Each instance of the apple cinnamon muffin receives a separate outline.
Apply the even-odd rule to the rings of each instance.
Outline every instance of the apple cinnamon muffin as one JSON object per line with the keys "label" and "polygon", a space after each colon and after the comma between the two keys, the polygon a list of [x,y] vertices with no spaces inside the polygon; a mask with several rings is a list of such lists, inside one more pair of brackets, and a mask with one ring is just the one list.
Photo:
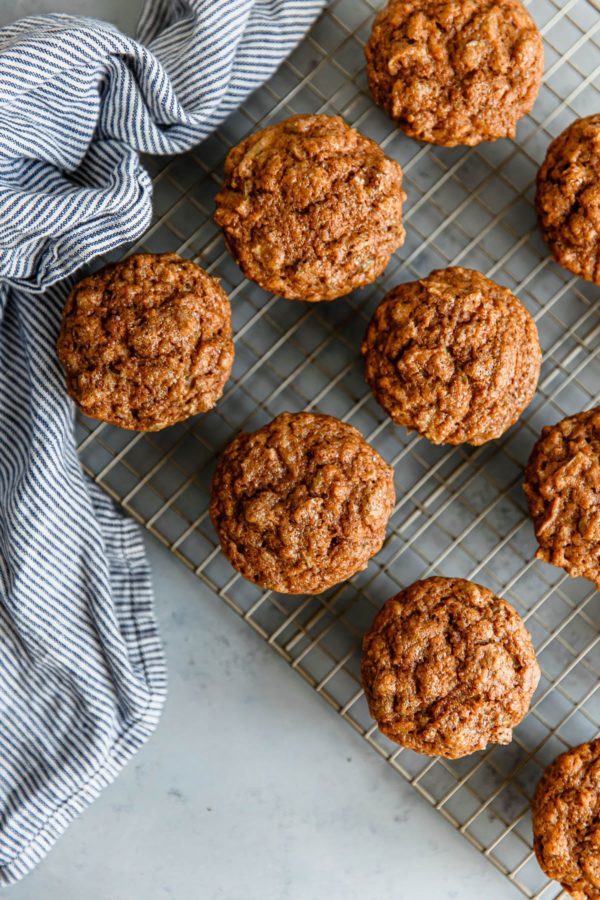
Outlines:
{"label": "apple cinnamon muffin", "polygon": [[560,755],[546,770],[538,785],[533,802],[533,822],[534,848],[539,865],[548,877],[555,879],[576,900],[598,900],[600,896],[600,739],[576,747]]}
{"label": "apple cinnamon muffin", "polygon": [[600,589],[600,406],[566,418],[555,425],[544,428],[532,451],[525,473],[524,487],[539,546],[537,558],[563,568],[571,576],[581,576],[590,580]]}
{"label": "apple cinnamon muffin", "polygon": [[366,379],[376,399],[394,421],[438,444],[481,444],[499,437],[516,422],[534,396],[540,372],[541,352],[536,325],[527,310],[510,291],[473,270],[455,267],[432,272],[427,278],[397,286],[389,292],[374,313],[362,345]]}
{"label": "apple cinnamon muffin", "polygon": [[576,120],[551,143],[544,162],[538,174],[536,202],[540,224],[545,239],[556,261],[565,268],[583,279],[600,284],[600,114]]}
{"label": "apple cinnamon muffin", "polygon": [[225,180],[216,198],[215,222],[222,227],[227,245],[245,275],[266,290],[289,299],[312,301],[333,300],[374,281],[384,271],[394,251],[404,243],[402,170],[399,164],[385,155],[379,146],[337,117],[300,114],[251,135],[230,151],[225,163]]}
{"label": "apple cinnamon muffin", "polygon": [[58,355],[66,374],[68,392],[84,414],[124,428],[139,431],[155,431],[212,408],[220,397],[231,372],[234,358],[230,303],[218,281],[192,262],[172,253],[162,254],[137,254],[104,268],[78,282],[68,296],[57,346]]}
{"label": "apple cinnamon muffin", "polygon": [[234,567],[246,578],[264,588],[291,594],[317,594],[365,569],[370,558],[380,550],[395,500],[393,471],[355,428],[330,416],[308,413],[284,413],[254,433],[240,433],[227,447],[220,458],[212,481],[210,515],[224,553]]}
{"label": "apple cinnamon muffin", "polygon": [[512,730],[526,714],[540,677],[540,672],[532,642],[523,622],[514,608],[487,589],[464,579],[433,577],[415,583],[387,601],[377,615],[364,638],[361,665],[362,681],[370,712],[382,733],[402,746],[426,755],[458,758],[483,749],[490,743],[507,744],[512,740]]}
{"label": "apple cinnamon muffin", "polygon": [[365,50],[369,83],[373,97],[410,137],[444,146],[469,145],[515,136],[517,122],[533,108],[542,80],[544,61],[542,38],[532,17],[519,0],[391,0],[377,16]]}

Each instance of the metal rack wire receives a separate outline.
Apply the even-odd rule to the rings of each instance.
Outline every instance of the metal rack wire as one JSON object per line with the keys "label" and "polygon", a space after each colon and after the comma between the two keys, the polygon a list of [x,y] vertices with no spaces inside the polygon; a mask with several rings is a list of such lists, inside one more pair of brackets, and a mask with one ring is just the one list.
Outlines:
{"label": "metal rack wire", "polygon": [[[600,3],[596,0],[532,0],[528,5],[545,38],[546,77],[534,112],[520,124],[517,140],[450,150],[421,145],[405,137],[369,99],[361,50],[379,3],[368,0],[333,0],[300,47],[267,84],[211,138],[185,157],[146,160],[155,184],[155,219],[134,250],[173,251],[194,259],[219,276],[232,301],[236,346],[235,372],[220,404],[211,413],[157,434],[134,434],[81,418],[77,424],[80,455],[86,471],[271,645],[334,709],[528,897],[558,898],[561,889],[541,874],[531,850],[530,799],[542,769],[563,749],[596,736],[600,727],[600,610],[591,585],[533,560],[535,543],[521,487],[523,465],[542,426],[600,402],[600,309],[598,288],[573,278],[550,261],[537,230],[532,202],[535,175],[550,140],[575,118],[600,109]],[[407,241],[376,285],[334,303],[309,305],[276,299],[245,280],[227,253],[211,216],[224,158],[230,147],[253,129],[297,112],[337,113],[371,137],[403,165],[408,196],[406,211]],[[317,409],[353,423],[395,468],[398,498],[386,544],[364,573],[321,596],[301,599],[261,591],[235,574],[220,552],[207,515],[209,481],[218,452],[241,429],[251,431],[283,410]],[[510,601],[528,621],[543,673],[530,714],[516,731],[514,742],[458,761],[432,760],[396,747],[380,734],[370,719],[358,679],[359,639],[383,601],[408,583],[434,573],[477,579]],[[372,310],[392,284],[428,274],[431,269],[458,264],[478,269],[514,290],[536,318],[545,355],[538,395],[524,417],[501,441],[479,448],[435,447],[391,424],[365,388],[359,345]]]}

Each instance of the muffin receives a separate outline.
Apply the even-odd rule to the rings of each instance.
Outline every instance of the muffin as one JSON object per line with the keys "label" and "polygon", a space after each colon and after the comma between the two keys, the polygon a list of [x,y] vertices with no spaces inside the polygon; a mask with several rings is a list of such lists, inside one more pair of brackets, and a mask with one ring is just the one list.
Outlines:
{"label": "muffin", "polygon": [[194,263],[170,254],[138,254],[106,267],[76,284],[68,295],[57,346],[58,355],[66,374],[68,392],[82,412],[93,418],[136,431],[155,431],[212,408],[222,394],[233,364],[234,351],[229,300],[217,281]]}
{"label": "muffin", "polygon": [[383,544],[386,525],[394,506],[393,470],[353,427],[329,416],[309,413],[283,413],[253,434],[240,433],[229,445],[220,458],[212,482],[210,514],[225,556],[244,577],[264,588],[290,594],[317,594],[364,569]]}
{"label": "muffin", "polygon": [[534,447],[526,469],[524,487],[539,546],[537,558],[563,568],[569,575],[586,577],[600,589],[600,406],[564,419],[554,426],[546,427]]}
{"label": "muffin", "polygon": [[388,6],[376,16],[372,32],[365,49],[369,84],[373,97],[411,138],[444,146],[469,145],[515,136],[517,122],[532,109],[539,91],[544,67],[543,42],[532,18],[519,0],[391,0]]}
{"label": "muffin", "polygon": [[215,221],[223,228],[226,243],[246,277],[258,283],[262,288],[288,299],[315,301],[335,299],[375,280],[386,267],[393,252],[404,243],[402,171],[400,165],[386,156],[377,144],[354,130],[339,117],[300,115],[272,125],[244,139],[226,158],[224,184],[216,199]]}
{"label": "muffin", "polygon": [[489,744],[508,744],[512,738],[512,730],[526,714],[541,674],[529,634],[514,608],[485,588],[462,579],[434,577],[415,583],[387,601],[377,615],[364,638],[361,665],[362,681],[370,712],[383,735],[405,747],[426,755],[459,758],[483,749]]}
{"label": "muffin", "polygon": [[512,293],[475,271],[457,267],[432,272],[426,279],[400,285],[389,292],[374,313],[362,346],[366,377],[376,399],[394,421],[438,444],[481,444],[499,437],[514,424],[533,398],[540,373],[541,353],[536,326],[526,309]]}
{"label": "muffin", "polygon": [[561,883],[562,887],[576,900],[597,900],[600,896],[600,739],[576,747],[559,756],[546,770],[537,788],[533,803],[533,819],[534,849],[540,866],[547,876]]}
{"label": "muffin", "polygon": [[551,143],[545,160],[538,174],[536,202],[540,225],[545,239],[556,261],[567,270],[586,280],[600,284],[600,113],[574,121],[562,134]]}

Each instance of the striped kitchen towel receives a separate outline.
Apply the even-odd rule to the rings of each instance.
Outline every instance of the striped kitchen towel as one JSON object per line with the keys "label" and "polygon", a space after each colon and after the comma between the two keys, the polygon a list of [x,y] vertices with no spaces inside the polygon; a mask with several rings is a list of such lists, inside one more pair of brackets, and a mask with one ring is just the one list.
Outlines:
{"label": "striped kitchen towel", "polygon": [[261,82],[267,78],[308,28],[325,0],[147,0],[136,42],[103,22],[57,14],[28,18],[0,30],[0,577],[0,883],[17,881],[42,858],[73,817],[92,801],[155,728],[165,693],[165,667],[153,613],[150,576],[139,531],[81,472],[73,439],[73,413],[55,353],[55,341],[70,275],[85,262],[139,236],[150,221],[152,188],[137,153],[180,153],[201,141]]}

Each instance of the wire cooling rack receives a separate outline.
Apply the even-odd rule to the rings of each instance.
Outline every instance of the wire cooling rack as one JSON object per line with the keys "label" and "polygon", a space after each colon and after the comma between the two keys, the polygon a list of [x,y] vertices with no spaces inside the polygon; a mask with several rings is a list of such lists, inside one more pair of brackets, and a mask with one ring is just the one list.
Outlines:
{"label": "wire cooling rack", "polygon": [[[378,3],[367,0],[333,0],[303,43],[265,86],[211,138],[185,157],[146,160],[155,184],[155,220],[134,250],[173,251],[196,260],[219,277],[232,300],[237,355],[232,378],[216,411],[156,434],[134,434],[81,418],[77,424],[80,455],[86,471],[271,645],[375,749],[528,897],[558,898],[561,888],[544,877],[533,858],[529,805],[540,772],[560,751],[597,735],[600,727],[600,609],[591,584],[534,560],[535,543],[521,486],[523,467],[541,427],[600,402],[600,291],[575,278],[550,261],[536,226],[533,201],[535,175],[550,140],[575,118],[600,110],[600,3],[596,0],[533,0],[528,5],[544,36],[546,56],[545,80],[533,114],[520,123],[517,141],[505,140],[471,149],[444,149],[419,144],[404,136],[372,102],[367,91],[362,48]],[[342,300],[313,305],[277,299],[242,278],[211,218],[226,151],[253,129],[295,113],[338,113],[373,139],[402,164],[406,178],[406,242],[377,284]],[[395,468],[397,500],[385,546],[365,572],[320,597],[295,598],[262,591],[235,574],[219,550],[207,513],[210,479],[218,453],[240,429],[254,430],[283,410],[317,409],[354,424]],[[412,581],[434,573],[474,579],[508,599],[524,617],[533,636],[543,673],[530,714],[516,730],[513,743],[456,761],[433,760],[399,748],[381,735],[370,719],[358,679],[360,638],[384,600]],[[390,285],[427,275],[434,268],[458,264],[478,269],[515,291],[536,318],[545,355],[538,395],[520,422],[499,441],[483,447],[436,447],[392,424],[371,397],[364,382],[359,346],[370,315]]]}

